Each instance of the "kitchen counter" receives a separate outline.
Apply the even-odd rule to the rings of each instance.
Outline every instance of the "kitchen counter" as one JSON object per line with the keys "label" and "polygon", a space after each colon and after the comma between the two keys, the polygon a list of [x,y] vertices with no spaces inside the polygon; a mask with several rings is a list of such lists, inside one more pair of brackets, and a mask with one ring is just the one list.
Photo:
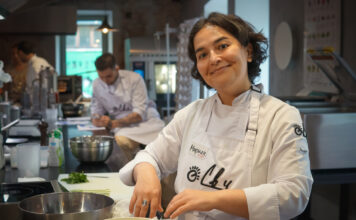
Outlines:
{"label": "kitchen counter", "polygon": [[[115,206],[114,210],[120,210],[120,215],[129,215],[128,206],[133,189],[133,187],[125,186],[120,180],[118,176],[115,172],[118,172],[121,167],[125,165],[128,161],[121,150],[114,141],[113,151],[109,158],[104,162],[100,163],[81,163],[74,157],[69,148],[69,139],[73,137],[88,135],[93,135],[93,132],[89,131],[81,131],[77,129],[76,125],[63,125],[58,127],[61,127],[63,133],[64,149],[65,163],[60,167],[51,167],[41,168],[39,176],[48,181],[57,180],[61,183],[65,190],[74,191],[79,189],[88,192],[102,192],[104,186],[106,194],[118,202],[119,206]],[[91,178],[89,173],[88,178],[91,182],[78,185],[70,185],[60,181],[61,179],[66,177],[68,173],[74,172],[95,173]],[[4,169],[0,169],[0,183],[16,183],[18,178],[18,169],[11,168],[10,164],[8,161]],[[17,206],[17,202],[11,202],[9,203],[0,203],[0,216],[6,214],[9,219],[21,219],[19,210]],[[111,135],[107,132],[103,131],[95,131],[95,134],[99,135]],[[105,176],[102,178],[97,178],[97,176]],[[54,189],[56,192],[60,187]],[[58,185],[56,181],[51,181],[54,182]]]}
{"label": "kitchen counter", "polygon": [[[61,127],[63,132],[64,148],[65,162],[61,167],[49,167],[40,169],[40,177],[41,177],[47,180],[54,180],[58,178],[59,174],[64,173],[68,173],[76,171],[81,172],[82,171],[86,173],[100,173],[117,172],[128,162],[126,158],[120,148],[119,148],[114,141],[114,146],[113,151],[110,157],[103,163],[80,163],[72,154],[69,148],[69,139],[73,137],[81,136],[86,135],[91,135],[94,133],[90,131],[79,131],[75,125],[63,125],[59,127]],[[11,167],[8,161],[4,169],[0,169],[0,183],[6,182],[7,183],[13,183],[17,182],[18,174],[18,170]]]}

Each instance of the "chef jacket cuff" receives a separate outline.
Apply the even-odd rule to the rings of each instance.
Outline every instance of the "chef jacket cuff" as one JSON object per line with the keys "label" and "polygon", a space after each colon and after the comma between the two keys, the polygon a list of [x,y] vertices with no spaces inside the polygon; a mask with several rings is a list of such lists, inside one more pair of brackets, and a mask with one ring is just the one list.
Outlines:
{"label": "chef jacket cuff", "polygon": [[140,115],[143,121],[147,119],[143,116],[145,116],[145,111],[142,110],[138,108],[133,108],[132,112],[135,112]]}
{"label": "chef jacket cuff", "polygon": [[279,210],[279,206],[278,195],[276,187],[274,184],[264,184],[255,187],[251,187],[243,189],[245,193],[247,200],[249,215],[250,220],[260,219],[269,220],[280,220]]}
{"label": "chef jacket cuff", "polygon": [[136,165],[143,162],[147,162],[154,166],[155,169],[159,178],[160,178],[161,174],[161,173],[158,166],[156,162],[148,153],[144,151],[141,151],[137,153],[136,157],[127,164],[122,168],[121,168],[119,172],[119,176],[122,182],[126,185],[131,186],[135,185],[135,182],[133,176],[133,171]]}

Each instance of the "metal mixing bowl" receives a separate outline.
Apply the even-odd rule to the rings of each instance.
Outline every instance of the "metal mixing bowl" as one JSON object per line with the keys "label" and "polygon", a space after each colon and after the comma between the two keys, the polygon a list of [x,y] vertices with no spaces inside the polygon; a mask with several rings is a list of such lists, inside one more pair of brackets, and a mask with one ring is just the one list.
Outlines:
{"label": "metal mixing bowl", "polygon": [[84,136],[71,138],[69,142],[70,142],[70,148],[72,153],[79,161],[84,162],[102,162],[106,160],[111,154],[112,153],[113,145],[114,138],[110,136],[102,136],[96,135],[98,136]]}
{"label": "metal mixing bowl", "polygon": [[22,200],[18,205],[22,215],[22,219],[27,220],[101,220],[112,217],[112,209],[114,205],[114,200],[107,196],[93,193],[75,192],[64,192],[60,193],[51,193],[38,195]]}

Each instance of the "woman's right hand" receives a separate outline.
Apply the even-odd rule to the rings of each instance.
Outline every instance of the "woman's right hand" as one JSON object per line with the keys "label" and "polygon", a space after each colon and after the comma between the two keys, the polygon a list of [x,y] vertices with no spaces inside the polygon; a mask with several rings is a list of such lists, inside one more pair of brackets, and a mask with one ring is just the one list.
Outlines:
{"label": "woman's right hand", "polygon": [[146,217],[147,211],[150,206],[150,218],[155,217],[157,211],[163,212],[163,209],[161,205],[161,185],[155,169],[152,165],[146,162],[144,162],[136,165],[134,169],[134,178],[136,183],[132,197],[130,202],[129,209],[130,213],[134,214],[135,217]]}

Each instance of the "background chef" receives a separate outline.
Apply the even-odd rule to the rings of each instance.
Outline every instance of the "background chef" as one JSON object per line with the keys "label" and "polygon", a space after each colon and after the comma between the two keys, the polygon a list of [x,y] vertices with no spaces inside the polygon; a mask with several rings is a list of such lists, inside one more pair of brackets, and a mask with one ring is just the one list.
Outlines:
{"label": "background chef", "polygon": [[295,132],[303,129],[300,115],[297,109],[275,98],[263,93],[262,86],[255,86],[254,81],[260,73],[260,65],[266,58],[267,39],[260,33],[256,33],[251,25],[237,16],[212,13],[208,18],[199,20],[192,29],[189,41],[189,55],[195,64],[191,75],[217,91],[215,95],[203,100],[197,100],[175,114],[174,119],[166,126],[155,140],[147,146],[145,150],[138,153],[135,158],[119,172],[121,180],[126,184],[135,186],[129,209],[136,216],[144,216],[150,206],[151,218],[158,209],[162,212],[160,179],[170,173],[177,171],[175,186],[177,194],[171,201],[165,211],[165,217],[184,219],[290,219],[302,212],[307,205],[313,180],[310,171],[307,142],[303,132]]}
{"label": "background chef", "polygon": [[93,93],[91,105],[92,123],[96,126],[104,126],[115,131],[115,138],[118,145],[125,153],[128,159],[131,160],[139,149],[140,144],[146,145],[155,139],[163,127],[165,123],[160,119],[154,103],[148,99],[146,87],[142,77],[138,74],[134,72],[125,70],[120,70],[118,65],[116,65],[115,57],[111,53],[106,53],[96,59],[95,64],[99,77],[93,83]]}
{"label": "background chef", "polygon": [[[16,44],[17,51],[17,54],[21,61],[27,64],[26,83],[26,90],[29,95],[30,95],[32,101],[33,90],[32,86],[34,80],[39,79],[39,74],[41,70],[48,67],[48,68],[53,69],[53,65],[49,64],[47,60],[41,57],[37,56],[35,52],[35,48],[34,44],[28,41],[22,41]],[[42,82],[42,86],[45,87],[47,86],[47,82],[45,80]]]}

